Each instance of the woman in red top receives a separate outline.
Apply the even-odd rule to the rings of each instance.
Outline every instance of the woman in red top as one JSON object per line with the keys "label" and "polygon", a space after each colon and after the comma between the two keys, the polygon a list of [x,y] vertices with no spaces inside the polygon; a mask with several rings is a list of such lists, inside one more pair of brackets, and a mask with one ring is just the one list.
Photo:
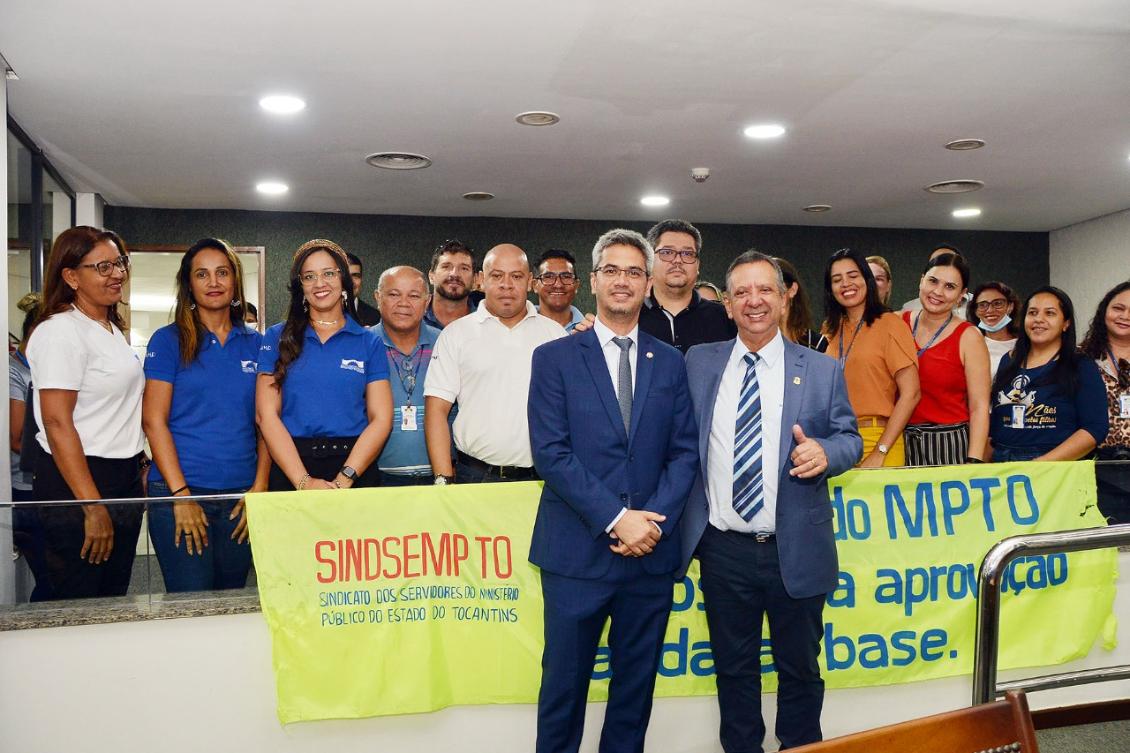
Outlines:
{"label": "woman in red top", "polygon": [[905,431],[906,462],[908,466],[943,465],[982,461],[986,453],[989,422],[989,403],[991,390],[989,357],[984,339],[971,324],[954,316],[954,307],[963,297],[968,286],[969,268],[961,255],[946,253],[932,258],[920,282],[921,312],[902,312],[903,319],[911,329],[916,343],[922,398],[912,414]]}

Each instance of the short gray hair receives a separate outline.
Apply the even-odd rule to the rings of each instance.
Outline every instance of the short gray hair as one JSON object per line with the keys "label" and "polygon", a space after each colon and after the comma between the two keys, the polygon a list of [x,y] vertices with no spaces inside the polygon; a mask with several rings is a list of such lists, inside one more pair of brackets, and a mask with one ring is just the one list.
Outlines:
{"label": "short gray hair", "polygon": [[427,277],[422,271],[414,267],[406,265],[389,267],[380,274],[376,288],[378,292],[383,288],[388,277],[401,271],[408,270],[417,274],[423,283],[424,289],[426,294],[430,294],[430,288]]}
{"label": "short gray hair", "polygon": [[654,247],[658,246],[659,239],[665,232],[677,232],[689,235],[694,239],[696,253],[701,253],[702,247],[702,237],[700,232],[693,224],[681,219],[672,218],[661,221],[653,226],[647,233],[647,240]]}
{"label": "short gray hair", "polygon": [[755,249],[750,249],[737,256],[729,266],[726,273],[725,280],[727,293],[732,293],[732,272],[738,267],[747,264],[762,262],[768,263],[775,270],[779,291],[783,294],[787,291],[782,270],[776,259]]}
{"label": "short gray hair", "polygon": [[645,258],[646,273],[650,276],[653,270],[655,257],[653,247],[644,236],[635,231],[621,228],[606,231],[598,240],[594,246],[592,254],[592,266],[594,271],[602,265],[603,252],[612,245],[627,245],[639,249]]}

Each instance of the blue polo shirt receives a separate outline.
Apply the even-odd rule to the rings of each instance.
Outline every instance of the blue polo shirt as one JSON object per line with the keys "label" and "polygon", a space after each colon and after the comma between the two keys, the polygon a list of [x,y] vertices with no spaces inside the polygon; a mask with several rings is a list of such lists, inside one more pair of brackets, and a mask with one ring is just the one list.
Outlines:
{"label": "blue polo shirt", "polygon": [[[381,338],[386,354],[394,405],[394,415],[391,433],[378,459],[378,466],[381,471],[405,475],[430,474],[431,467],[424,435],[424,419],[425,413],[424,384],[434,345],[441,331],[426,324],[421,324],[417,347],[409,354],[402,353],[392,342],[385,331],[383,322],[370,328]],[[412,431],[403,431],[403,414],[405,406],[416,406],[416,429]]]}
{"label": "blue polo shirt", "polygon": [[[308,438],[327,437],[358,437],[368,425],[365,394],[368,383],[389,378],[388,364],[383,343],[378,335],[346,315],[344,327],[322,343],[311,326],[306,327],[302,351],[298,359],[288,366],[282,389],[282,422],[292,437]],[[284,322],[269,327],[263,338],[258,360],[258,373],[273,374],[278,357],[278,347]]]}
{"label": "blue polo shirt", "polygon": [[[580,323],[585,320],[584,314],[575,306],[571,305],[570,310],[571,320],[563,326],[566,332],[572,333],[576,326]],[[540,305],[535,307],[540,314]]]}
{"label": "blue polo shirt", "polygon": [[[234,326],[223,344],[210,332],[206,333],[196,359],[187,365],[182,362],[179,351],[179,334],[175,325],[168,325],[155,331],[148,342],[144,371],[147,379],[170,383],[174,386],[167,425],[173,437],[181,469],[190,487],[218,490],[248,488],[254,482],[256,467],[255,388],[257,363],[262,337],[257,331]],[[155,462],[149,470],[149,481],[165,481]]]}

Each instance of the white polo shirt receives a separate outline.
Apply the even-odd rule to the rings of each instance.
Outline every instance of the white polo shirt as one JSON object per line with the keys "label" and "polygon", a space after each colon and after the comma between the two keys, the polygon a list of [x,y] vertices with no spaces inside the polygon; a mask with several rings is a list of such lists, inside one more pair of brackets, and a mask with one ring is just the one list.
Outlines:
{"label": "white polo shirt", "polygon": [[722,375],[715,403],[710,434],[706,474],[710,524],[719,529],[746,532],[774,532],[780,453],[780,437],[784,390],[784,341],[779,333],[757,353],[760,357],[755,367],[758,383],[762,414],[762,455],[764,507],[747,523],[733,508],[734,444],[739,397],[746,370],[745,355],[750,352],[741,339],[737,338]]}
{"label": "white polo shirt", "polygon": [[63,389],[78,392],[72,419],[86,455],[105,458],[130,458],[140,453],[143,447],[141,408],[144,385],[143,365],[118,328],[109,331],[77,310],[72,309],[52,316],[35,328],[28,343],[27,352],[34,390],[34,406],[38,432],[36,438],[43,450],[50,452],[43,425],[39,391],[45,389]]}
{"label": "white polo shirt", "polygon": [[437,339],[425,380],[424,395],[459,404],[453,430],[455,444],[458,450],[491,465],[531,467],[533,463],[527,418],[527,406],[533,350],[540,345],[567,335],[559,324],[539,314],[533,304],[526,301],[526,316],[513,327],[508,327],[488,311],[484,302],[472,313],[449,324]]}

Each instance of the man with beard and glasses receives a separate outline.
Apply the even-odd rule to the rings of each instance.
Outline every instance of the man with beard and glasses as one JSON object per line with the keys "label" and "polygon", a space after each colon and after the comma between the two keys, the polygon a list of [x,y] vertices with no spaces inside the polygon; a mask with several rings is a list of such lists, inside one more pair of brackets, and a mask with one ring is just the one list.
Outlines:
{"label": "man with beard and glasses", "polygon": [[649,230],[646,238],[656,252],[651,294],[646,298],[639,319],[640,328],[649,334],[675,347],[685,355],[687,349],[697,344],[727,340],[734,337],[737,330],[721,304],[702,298],[695,288],[699,273],[702,242],[701,233],[691,223],[678,219],[667,219],[658,223]]}
{"label": "man with beard and glasses", "polygon": [[434,292],[423,318],[423,323],[441,330],[454,321],[472,312],[482,299],[482,295],[471,292],[475,274],[475,262],[473,249],[459,240],[447,240],[436,248],[433,254],[428,279]]}

